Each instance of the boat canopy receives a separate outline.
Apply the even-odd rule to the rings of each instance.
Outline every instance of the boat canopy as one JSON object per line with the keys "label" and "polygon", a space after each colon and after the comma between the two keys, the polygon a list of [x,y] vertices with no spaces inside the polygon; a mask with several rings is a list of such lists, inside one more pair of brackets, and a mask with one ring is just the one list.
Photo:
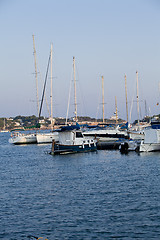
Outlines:
{"label": "boat canopy", "polygon": [[61,127],[60,132],[69,131],[75,130],[79,130],[80,128],[79,124],[77,122],[76,125],[72,125],[66,126]]}

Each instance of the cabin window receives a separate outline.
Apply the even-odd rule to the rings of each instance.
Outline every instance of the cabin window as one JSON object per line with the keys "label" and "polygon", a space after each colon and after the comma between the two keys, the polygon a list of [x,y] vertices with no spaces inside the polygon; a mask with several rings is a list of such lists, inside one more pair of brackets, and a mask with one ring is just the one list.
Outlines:
{"label": "cabin window", "polygon": [[81,132],[76,132],[76,138],[83,138],[83,136]]}

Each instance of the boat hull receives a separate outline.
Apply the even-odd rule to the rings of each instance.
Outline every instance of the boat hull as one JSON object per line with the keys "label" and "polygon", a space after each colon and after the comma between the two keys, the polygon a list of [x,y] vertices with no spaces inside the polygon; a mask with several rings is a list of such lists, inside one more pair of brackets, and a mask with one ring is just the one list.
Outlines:
{"label": "boat hull", "polygon": [[149,152],[160,151],[160,143],[142,143],[140,146],[139,151],[142,152]]}
{"label": "boat hull", "polygon": [[36,134],[30,134],[26,135],[22,135],[14,136],[9,139],[9,143],[17,145],[24,144],[32,144],[37,143]]}
{"label": "boat hull", "polygon": [[37,134],[36,138],[37,136],[37,143],[39,144],[52,143],[53,139],[54,140],[57,142],[59,138],[58,137],[58,132],[53,132],[55,133],[51,133]]}
{"label": "boat hull", "polygon": [[97,150],[97,146],[94,142],[93,144],[86,144],[82,146],[83,145],[67,145],[55,144],[54,146],[54,150],[51,151],[51,154],[55,155],[60,154],[78,153],[86,152],[95,151]]}
{"label": "boat hull", "polygon": [[96,130],[91,130],[83,132],[83,135],[86,137],[96,138],[99,142],[113,142],[111,143],[123,140],[128,139],[128,135],[127,131],[120,131],[120,130],[113,128],[115,129],[106,129],[98,130],[100,129]]}

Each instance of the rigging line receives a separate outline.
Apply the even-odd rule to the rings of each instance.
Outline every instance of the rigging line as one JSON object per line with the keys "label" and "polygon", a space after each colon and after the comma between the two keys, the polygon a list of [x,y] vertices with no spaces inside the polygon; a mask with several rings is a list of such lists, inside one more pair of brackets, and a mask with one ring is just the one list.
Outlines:
{"label": "rigging line", "polygon": [[[48,113],[50,117],[50,113],[49,106],[46,96],[46,92],[45,95],[44,95],[47,108]],[[42,77],[38,63],[37,62],[38,71],[40,75],[41,84],[42,82],[43,84]]]}
{"label": "rigging line", "polygon": [[42,108],[44,97],[45,91],[47,79],[49,67],[51,55],[51,51],[49,56],[47,69],[45,79],[43,91],[41,103],[39,114],[39,119],[41,114]]}

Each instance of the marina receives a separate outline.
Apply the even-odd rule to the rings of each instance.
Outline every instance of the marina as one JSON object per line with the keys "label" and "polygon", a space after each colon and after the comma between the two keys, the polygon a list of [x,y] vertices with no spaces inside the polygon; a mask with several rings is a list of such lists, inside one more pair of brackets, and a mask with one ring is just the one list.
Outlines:
{"label": "marina", "polygon": [[1,1],[0,7],[1,39],[0,50],[1,54],[0,75],[0,188],[0,239],[5,240],[151,240],[160,240],[160,88],[160,69],[159,65],[160,47],[160,33],[159,29],[160,21],[160,5],[158,1],[133,0],[113,1],[108,0],[96,1],[86,0],[76,1],[72,0],[24,1]]}

